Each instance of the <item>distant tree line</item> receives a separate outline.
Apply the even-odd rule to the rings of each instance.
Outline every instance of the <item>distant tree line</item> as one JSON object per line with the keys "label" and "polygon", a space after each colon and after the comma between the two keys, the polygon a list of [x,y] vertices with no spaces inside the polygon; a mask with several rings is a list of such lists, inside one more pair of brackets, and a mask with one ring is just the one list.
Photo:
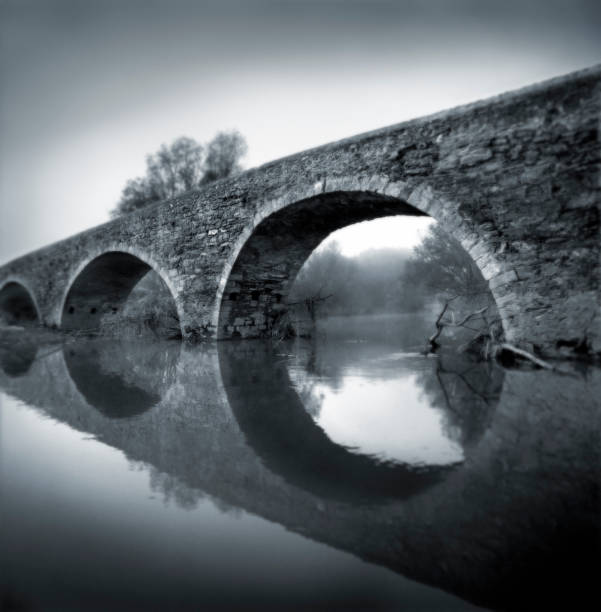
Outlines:
{"label": "distant tree line", "polygon": [[404,249],[381,249],[368,251],[355,257],[343,256],[337,243],[331,243],[326,247],[313,253],[299,272],[291,293],[290,301],[297,304],[314,304],[318,316],[420,312],[451,300],[454,304],[451,310],[457,318],[465,311],[483,306],[492,299],[486,282],[471,257],[456,240],[446,233],[440,225],[434,224],[430,228],[420,244],[411,251]]}
{"label": "distant tree line", "polygon": [[302,303],[313,298],[320,317],[336,315],[379,314],[388,312],[409,311],[417,309],[421,306],[421,300],[415,300],[412,294],[403,292],[400,278],[411,257],[411,251],[400,249],[380,249],[367,251],[356,257],[348,257],[341,253],[338,243],[332,242],[326,247],[315,252],[307,261],[299,273],[293,287],[288,301],[292,303]]}
{"label": "distant tree line", "polygon": [[121,197],[116,207],[111,213],[114,218],[134,211],[156,202],[176,197],[185,192],[216,180],[236,174],[241,170],[240,161],[247,151],[247,145],[243,136],[237,131],[219,132],[205,147],[190,137],[181,137],[175,140],[168,146],[163,144],[156,153],[150,154],[146,157],[146,172],[144,176],[128,180],[122,192]]}

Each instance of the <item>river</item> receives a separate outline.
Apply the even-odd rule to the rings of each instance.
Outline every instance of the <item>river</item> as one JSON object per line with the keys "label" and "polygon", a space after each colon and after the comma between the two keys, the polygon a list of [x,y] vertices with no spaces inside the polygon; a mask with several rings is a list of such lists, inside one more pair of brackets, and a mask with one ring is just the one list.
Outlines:
{"label": "river", "polygon": [[418,321],[396,334],[379,324],[380,333],[341,333],[338,321],[316,339],[282,342],[242,341],[192,347],[173,342],[85,340],[0,354],[0,473],[2,601],[6,609],[37,610],[357,609],[426,611],[538,609],[591,609],[589,598],[598,598],[599,544],[599,368],[574,368],[566,375],[541,370],[511,370],[451,354],[425,358],[419,351],[424,335]]}

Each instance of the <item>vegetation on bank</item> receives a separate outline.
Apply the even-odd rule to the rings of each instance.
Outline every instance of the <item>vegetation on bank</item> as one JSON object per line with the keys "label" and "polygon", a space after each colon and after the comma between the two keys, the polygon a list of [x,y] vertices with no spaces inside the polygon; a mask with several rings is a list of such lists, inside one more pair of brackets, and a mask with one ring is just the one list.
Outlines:
{"label": "vegetation on bank", "polygon": [[431,332],[423,338],[426,352],[435,352],[442,345],[451,345],[461,351],[473,351],[488,359],[503,339],[500,317],[490,290],[475,263],[463,247],[440,227],[436,224],[431,226],[421,243],[412,251],[388,249],[369,251],[355,258],[345,257],[335,243],[315,252],[302,268],[291,291],[290,302],[296,306],[297,319],[307,318],[313,323],[319,319],[335,316],[422,313],[431,320]]}
{"label": "vegetation on bank", "polygon": [[99,334],[105,336],[134,338],[139,337],[154,337],[162,339],[176,339],[181,338],[181,331],[179,318],[173,297],[168,287],[156,272],[150,271],[137,283],[120,312],[116,315],[102,318]]}

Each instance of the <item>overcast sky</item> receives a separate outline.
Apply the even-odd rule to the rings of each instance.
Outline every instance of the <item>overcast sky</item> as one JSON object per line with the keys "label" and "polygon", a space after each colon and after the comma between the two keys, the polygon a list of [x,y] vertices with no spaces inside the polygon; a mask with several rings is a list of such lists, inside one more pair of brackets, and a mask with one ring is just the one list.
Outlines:
{"label": "overcast sky", "polygon": [[[145,155],[182,134],[206,143],[219,130],[238,128],[249,143],[246,168],[313,146],[494,94],[601,62],[601,1],[513,0],[332,1],[328,2],[248,0],[241,2],[102,0],[0,0],[0,262],[107,220],[127,179],[144,173]],[[381,228],[345,246],[347,252],[360,249],[361,240],[379,238],[389,246]],[[404,247],[413,240],[401,230],[388,233]]]}

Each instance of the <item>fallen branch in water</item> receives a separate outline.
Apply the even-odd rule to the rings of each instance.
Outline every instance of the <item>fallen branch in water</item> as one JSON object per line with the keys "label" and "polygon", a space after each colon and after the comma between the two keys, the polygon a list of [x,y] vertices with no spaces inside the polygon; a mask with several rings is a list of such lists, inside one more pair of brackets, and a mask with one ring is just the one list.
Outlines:
{"label": "fallen branch in water", "polygon": [[535,364],[542,368],[551,370],[555,371],[559,370],[555,366],[537,357],[531,353],[508,343],[502,343],[498,346],[500,350],[506,350],[517,355],[529,360]]}
{"label": "fallen branch in water", "polygon": [[574,377],[578,375],[574,372],[552,364],[535,356],[527,351],[526,351],[508,343],[502,343],[498,345],[497,354],[498,355],[500,351],[505,350],[522,357],[530,361],[541,368],[549,370],[562,375]]}

